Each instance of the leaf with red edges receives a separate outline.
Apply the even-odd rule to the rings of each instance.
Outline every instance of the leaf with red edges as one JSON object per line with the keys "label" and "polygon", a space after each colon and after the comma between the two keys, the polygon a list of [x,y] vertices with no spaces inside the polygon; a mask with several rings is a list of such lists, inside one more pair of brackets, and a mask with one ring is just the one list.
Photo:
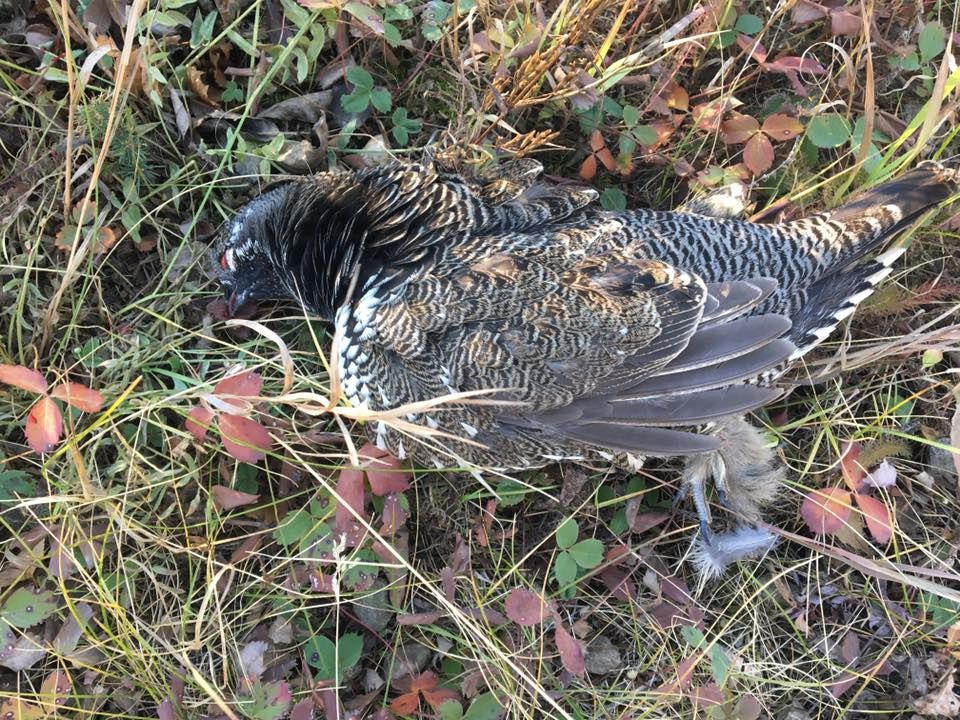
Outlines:
{"label": "leaf with red edges", "polygon": [[35,370],[19,365],[0,364],[0,382],[32,392],[42,394],[46,392],[48,388],[48,384],[42,374]]}
{"label": "leaf with red edges", "polygon": [[185,421],[185,429],[192,434],[197,441],[202,441],[206,436],[211,424],[214,415],[212,411],[202,406],[196,406],[190,410]]}
{"label": "leaf with red edges", "polygon": [[766,135],[760,132],[756,132],[747,142],[743,152],[744,164],[756,175],[760,175],[772,166],[774,159],[774,151],[772,145]]}
{"label": "leaf with red edges", "polygon": [[881,501],[871,496],[858,494],[854,496],[863,515],[870,533],[874,540],[878,543],[884,545],[892,538],[893,520],[889,508]]}
{"label": "leaf with red edges", "polygon": [[45,396],[39,399],[29,412],[27,417],[25,432],[28,445],[38,454],[49,452],[60,440],[62,432],[62,416],[59,408],[54,400]]}
{"label": "leaf with red edges", "polygon": [[352,507],[361,518],[366,518],[364,510],[365,489],[363,472],[352,468],[345,468],[339,472],[336,488],[336,492],[340,499],[337,504],[335,525],[338,530],[346,534],[351,545],[356,544],[364,534],[364,528],[350,510]]}
{"label": "leaf with red edges", "polygon": [[79,383],[67,382],[56,386],[51,393],[52,397],[62,400],[73,407],[84,412],[91,413],[99,412],[103,405],[103,398],[99,392]]}
{"label": "leaf with red edges", "polygon": [[764,45],[756,41],[755,39],[745,35],[738,35],[736,39],[739,47],[750,55],[755,60],[760,63],[765,63],[768,56],[768,52]]}
{"label": "leaf with red edges", "polygon": [[505,603],[505,611],[508,618],[521,626],[534,626],[542,623],[546,617],[548,610],[548,606],[540,595],[524,588],[515,588],[510,592]]}
{"label": "leaf with red edges", "polygon": [[556,626],[555,639],[559,654],[564,668],[573,675],[578,676],[584,675],[585,671],[585,660],[583,647],[581,642],[574,637],[562,626],[559,622]]}
{"label": "leaf with red edges", "polygon": [[845,525],[851,514],[851,493],[839,487],[833,487],[820,490],[814,490],[807,494],[801,507],[801,516],[811,531],[817,534],[828,535],[836,532]]}
{"label": "leaf with red edges", "polygon": [[857,442],[849,442],[844,444],[840,461],[842,474],[844,480],[847,485],[852,491],[857,492],[863,488],[864,483],[865,471],[858,462],[862,448],[861,444]]}
{"label": "leaf with red edges", "polygon": [[264,427],[252,419],[224,412],[219,419],[219,428],[224,446],[233,457],[242,462],[255,463],[262,459],[271,446],[272,442],[270,435]]}

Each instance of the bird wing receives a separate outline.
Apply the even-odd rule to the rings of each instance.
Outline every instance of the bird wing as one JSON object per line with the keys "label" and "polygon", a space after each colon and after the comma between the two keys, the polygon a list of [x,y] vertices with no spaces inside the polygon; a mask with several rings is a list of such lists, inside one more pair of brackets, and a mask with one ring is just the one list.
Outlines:
{"label": "bird wing", "polygon": [[[625,250],[590,251],[601,233],[561,228],[539,234],[518,234],[478,237],[457,247],[451,256],[378,307],[375,319],[379,347],[393,358],[396,382],[410,383],[395,394],[418,399],[448,391],[498,390],[497,398],[524,403],[491,409],[501,430],[549,433],[575,442],[649,454],[672,454],[712,449],[714,440],[673,429],[756,408],[774,398],[776,391],[743,384],[745,378],[790,354],[793,345],[778,339],[790,328],[789,320],[778,316],[741,317],[776,288],[772,281],[706,284],[696,275],[656,260],[638,257]],[[682,391],[674,393],[668,383],[657,379],[675,374]]]}

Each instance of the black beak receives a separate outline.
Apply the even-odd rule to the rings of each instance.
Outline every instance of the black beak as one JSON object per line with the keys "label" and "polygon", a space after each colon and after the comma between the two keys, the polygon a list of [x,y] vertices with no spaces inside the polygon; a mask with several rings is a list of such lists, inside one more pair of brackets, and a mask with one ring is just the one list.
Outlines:
{"label": "black beak", "polygon": [[245,292],[238,289],[230,289],[225,291],[225,296],[228,312],[230,316],[235,316],[237,311],[248,301],[248,294]]}

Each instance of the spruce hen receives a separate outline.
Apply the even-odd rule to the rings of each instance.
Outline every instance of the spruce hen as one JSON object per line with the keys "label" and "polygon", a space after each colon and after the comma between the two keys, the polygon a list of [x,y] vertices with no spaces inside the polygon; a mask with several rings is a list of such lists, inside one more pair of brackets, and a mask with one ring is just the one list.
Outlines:
{"label": "spruce hen", "polygon": [[466,175],[438,163],[390,164],[356,172],[330,173],[283,183],[250,202],[229,221],[214,249],[215,270],[232,310],[253,299],[291,298],[334,325],[340,339],[336,361],[345,396],[354,405],[380,411],[465,391],[493,390],[484,403],[453,402],[404,416],[406,421],[437,431],[429,442],[382,421],[368,424],[371,440],[401,457],[447,466],[458,462],[506,470],[532,468],[560,460],[613,460],[637,465],[650,456],[686,457],[685,487],[692,491],[708,547],[716,551],[716,567],[724,565],[722,541],[712,542],[703,484],[711,476],[722,496],[749,521],[757,518],[759,502],[772,497],[782,470],[744,415],[782,394],[778,380],[796,361],[829,336],[888,273],[902,250],[892,242],[922,215],[955,192],[960,174],[937,164],[924,164],[836,209],[793,222],[762,225],[723,216],[695,203],[680,211],[607,212],[594,206],[595,190],[540,182],[540,164],[521,159],[482,174]]}

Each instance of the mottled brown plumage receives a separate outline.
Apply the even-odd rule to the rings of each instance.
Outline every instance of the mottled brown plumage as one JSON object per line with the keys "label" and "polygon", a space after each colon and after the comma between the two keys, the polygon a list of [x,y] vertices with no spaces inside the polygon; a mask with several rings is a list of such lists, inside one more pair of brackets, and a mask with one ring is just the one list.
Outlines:
{"label": "mottled brown plumage", "polygon": [[[682,212],[605,212],[595,207],[593,189],[538,183],[539,164],[524,160],[469,178],[436,164],[392,164],[355,173],[327,174],[285,183],[250,203],[227,225],[215,251],[219,276],[234,306],[252,298],[292,297],[335,325],[341,338],[337,362],[346,397],[352,404],[379,411],[464,391],[491,390],[499,405],[456,403],[408,415],[405,420],[446,435],[424,443],[381,421],[368,427],[373,441],[400,456],[443,466],[461,462],[503,469],[531,468],[559,459],[618,459],[636,462],[647,456],[709,456],[688,466],[687,477],[704,521],[709,517],[701,488],[706,475],[721,473],[720,487],[735,485],[725,468],[749,475],[752,461],[740,459],[721,429],[737,426],[729,420],[769,402],[781,392],[774,382],[788,366],[828,336],[887,273],[899,250],[880,254],[900,231],[955,190],[956,173],[934,165],[919,168],[832,212],[781,225],[760,225],[709,215],[710,207],[695,203]],[[755,467],[768,467],[770,456],[760,447]]]}

